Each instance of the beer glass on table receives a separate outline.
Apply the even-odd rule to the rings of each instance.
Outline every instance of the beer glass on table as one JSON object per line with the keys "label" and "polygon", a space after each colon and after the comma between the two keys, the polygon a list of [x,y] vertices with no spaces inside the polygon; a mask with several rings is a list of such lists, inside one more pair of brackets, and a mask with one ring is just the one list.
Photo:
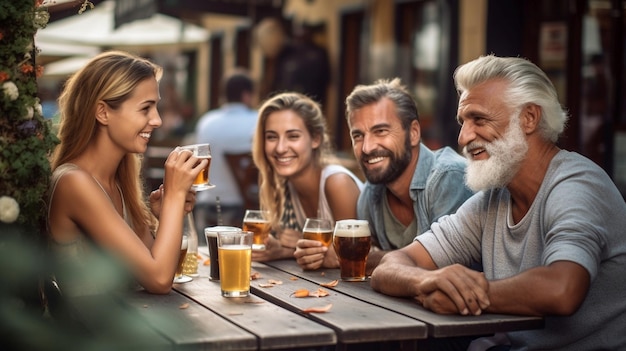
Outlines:
{"label": "beer glass on table", "polygon": [[250,231],[254,233],[254,239],[252,247],[253,250],[266,250],[265,241],[269,236],[270,228],[270,224],[267,211],[257,210],[246,210],[243,221],[242,231]]}
{"label": "beer glass on table", "polygon": [[253,236],[252,232],[236,230],[224,230],[217,233],[219,255],[218,253],[221,293],[223,297],[243,297],[249,295],[250,287],[251,265],[251,255]]}
{"label": "beer glass on table", "polygon": [[179,147],[180,150],[188,150],[192,152],[194,156],[200,159],[207,159],[208,163],[206,167],[201,171],[193,182],[192,189],[198,191],[210,189],[216,186],[210,183],[209,171],[212,157],[211,156],[210,144],[206,143],[204,144],[197,144],[182,146]]}
{"label": "beer glass on table", "polygon": [[340,262],[340,275],[342,280],[347,281],[364,281],[366,278],[366,262],[371,246],[371,236],[368,221],[364,220],[350,219],[345,220],[336,221],[333,239],[333,246]]}
{"label": "beer glass on table", "polygon": [[304,225],[303,230],[303,239],[319,241],[323,244],[323,246],[327,247],[331,244],[333,237],[333,230],[332,223],[329,219],[313,218],[307,218]]}
{"label": "beer glass on table", "polygon": [[178,260],[178,262],[174,278],[173,283],[184,283],[188,282],[192,280],[192,278],[188,276],[183,274],[184,264],[187,253],[188,247],[188,237],[185,235],[182,236],[180,254]]}
{"label": "beer glass on table", "polygon": [[206,227],[204,230],[207,243],[209,251],[210,263],[210,270],[209,279],[213,281],[220,281],[219,264],[219,254],[217,240],[217,236],[218,232],[223,231],[241,231],[241,229],[237,227],[227,226],[213,226],[211,227]]}

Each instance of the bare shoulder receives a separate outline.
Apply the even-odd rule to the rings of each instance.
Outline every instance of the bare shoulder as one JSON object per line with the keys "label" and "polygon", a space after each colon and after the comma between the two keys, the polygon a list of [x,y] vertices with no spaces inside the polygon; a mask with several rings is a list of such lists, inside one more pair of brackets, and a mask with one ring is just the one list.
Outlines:
{"label": "bare shoulder", "polygon": [[65,218],[76,222],[80,222],[96,213],[103,214],[104,207],[112,207],[109,199],[90,174],[80,169],[74,169],[68,171],[64,174],[59,179],[50,204],[51,208],[51,220],[57,220]]}
{"label": "bare shoulder", "polygon": [[337,173],[327,177],[324,189],[328,203],[335,219],[356,218],[356,204],[360,193],[360,189],[352,177],[345,173]]}
{"label": "bare shoulder", "polygon": [[80,169],[71,169],[62,174],[58,180],[49,205],[49,234],[56,242],[72,242],[81,232],[80,228],[77,224],[77,213],[80,217],[80,212],[87,214],[85,209],[89,206],[87,202],[94,191],[100,191],[94,181],[90,174]]}
{"label": "bare shoulder", "polygon": [[92,191],[97,190],[102,191],[98,186],[93,177],[85,171],[80,169],[67,170],[59,179],[54,194],[54,199],[69,200],[87,196]]}
{"label": "bare shoulder", "polygon": [[338,172],[329,176],[326,180],[325,185],[325,191],[341,192],[348,191],[360,191],[355,181],[351,176],[347,174],[342,172]]}

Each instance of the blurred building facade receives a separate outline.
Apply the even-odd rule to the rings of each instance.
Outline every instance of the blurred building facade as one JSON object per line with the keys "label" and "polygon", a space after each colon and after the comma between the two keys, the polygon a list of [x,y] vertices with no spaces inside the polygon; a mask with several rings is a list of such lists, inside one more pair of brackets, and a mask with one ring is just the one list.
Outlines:
{"label": "blurred building facade", "polygon": [[[207,29],[211,35],[205,45],[180,51],[186,62],[188,96],[194,107],[196,117],[220,104],[219,81],[223,71],[235,67],[247,67],[262,87],[272,63],[260,50],[254,29],[265,18],[279,18],[293,41],[305,30],[310,39],[327,51],[330,67],[330,78],[323,106],[337,150],[349,157],[353,155],[344,115],[344,100],[356,84],[370,83],[379,78],[400,77],[418,101],[424,140],[429,146],[457,146],[458,126],[455,119],[457,99],[451,75],[458,65],[484,54],[494,53],[500,56],[523,56],[536,63],[548,73],[558,90],[563,104],[570,111],[571,119],[560,144],[564,148],[584,154],[603,167],[626,195],[626,0],[284,0],[120,0],[131,14],[126,21],[156,12],[175,17]],[[266,97],[259,95],[259,103]]]}

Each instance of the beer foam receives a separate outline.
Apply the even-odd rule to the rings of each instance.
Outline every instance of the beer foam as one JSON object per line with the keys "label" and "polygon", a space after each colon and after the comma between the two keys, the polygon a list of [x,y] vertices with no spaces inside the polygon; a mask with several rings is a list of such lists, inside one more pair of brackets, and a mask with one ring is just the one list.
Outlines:
{"label": "beer foam", "polygon": [[206,236],[213,237],[217,237],[217,232],[235,231],[239,232],[242,231],[241,228],[236,227],[232,226],[214,226],[212,227],[206,227],[204,230]]}
{"label": "beer foam", "polygon": [[348,219],[350,220],[341,220],[336,222],[334,234],[335,236],[346,237],[366,237],[371,235],[368,223],[366,220]]}

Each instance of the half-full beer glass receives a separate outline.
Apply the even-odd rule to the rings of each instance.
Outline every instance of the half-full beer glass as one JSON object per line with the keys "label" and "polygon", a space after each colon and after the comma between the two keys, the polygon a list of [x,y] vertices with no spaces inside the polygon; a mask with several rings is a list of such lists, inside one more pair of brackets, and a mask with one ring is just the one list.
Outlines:
{"label": "half-full beer glass", "polygon": [[253,237],[253,232],[232,230],[234,231],[218,231],[218,241],[220,281],[222,296],[227,297],[239,297],[248,296],[250,289],[251,263],[251,253]]}
{"label": "half-full beer glass", "polygon": [[333,242],[334,249],[339,258],[341,279],[345,281],[364,281],[366,278],[366,264],[367,258],[371,245],[371,236],[368,221],[364,220],[349,219],[336,221]]}
{"label": "half-full beer glass", "polygon": [[209,173],[211,161],[212,157],[211,156],[210,144],[206,143],[204,144],[197,144],[182,146],[179,147],[180,150],[188,150],[192,152],[194,156],[200,159],[207,159],[208,161],[207,166],[200,172],[196,178],[193,183],[192,188],[198,191],[210,189],[216,186],[210,183]]}
{"label": "half-full beer glass", "polygon": [[327,219],[311,218],[307,218],[304,225],[303,230],[303,239],[311,240],[315,240],[321,242],[326,248],[331,244],[333,237],[333,229],[331,221]]}
{"label": "half-full beer glass", "polygon": [[254,233],[254,241],[252,247],[253,250],[265,250],[265,240],[268,238],[270,230],[270,224],[267,211],[257,210],[246,210],[244,218],[242,227],[243,231],[250,231]]}

